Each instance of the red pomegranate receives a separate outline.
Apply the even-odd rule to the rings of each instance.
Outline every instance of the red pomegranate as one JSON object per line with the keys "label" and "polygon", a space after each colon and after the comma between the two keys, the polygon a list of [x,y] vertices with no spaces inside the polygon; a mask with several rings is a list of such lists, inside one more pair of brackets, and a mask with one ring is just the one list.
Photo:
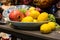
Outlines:
{"label": "red pomegranate", "polygon": [[12,11],[11,11],[9,15],[9,19],[13,21],[18,21],[22,20],[23,17],[24,19],[24,14],[18,10],[14,10]]}

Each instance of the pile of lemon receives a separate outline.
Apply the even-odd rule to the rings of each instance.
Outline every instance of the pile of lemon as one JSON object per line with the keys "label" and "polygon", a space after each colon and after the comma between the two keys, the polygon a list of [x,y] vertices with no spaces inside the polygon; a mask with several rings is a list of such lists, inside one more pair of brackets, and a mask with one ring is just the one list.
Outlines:
{"label": "pile of lemon", "polygon": [[40,13],[37,9],[36,11],[35,7],[30,7],[29,10],[30,14],[29,12],[29,15],[24,18],[23,18],[21,22],[36,22],[47,21],[48,17],[48,13],[46,12],[44,12]]}
{"label": "pile of lemon", "polygon": [[[21,22],[38,22],[47,21],[48,19],[49,14],[46,12],[44,12],[40,13],[39,11],[35,10],[35,7],[31,7],[30,9],[29,7],[30,14],[24,18],[23,18]],[[48,33],[52,32],[52,30],[56,29],[56,23],[54,22],[47,22],[49,23],[42,24],[40,27],[40,32],[43,33]]]}
{"label": "pile of lemon", "polygon": [[40,27],[40,32],[43,33],[49,33],[56,29],[56,23],[54,22],[49,22],[45,24],[42,24]]}

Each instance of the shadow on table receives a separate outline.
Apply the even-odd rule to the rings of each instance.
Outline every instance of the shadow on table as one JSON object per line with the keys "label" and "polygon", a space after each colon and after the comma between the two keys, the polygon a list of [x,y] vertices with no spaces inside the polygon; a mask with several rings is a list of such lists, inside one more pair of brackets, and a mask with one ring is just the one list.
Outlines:
{"label": "shadow on table", "polygon": [[39,31],[40,29],[40,27],[25,27],[27,28],[23,27],[25,28],[22,27],[22,28],[12,25],[12,28],[20,30],[24,30],[33,31]]}

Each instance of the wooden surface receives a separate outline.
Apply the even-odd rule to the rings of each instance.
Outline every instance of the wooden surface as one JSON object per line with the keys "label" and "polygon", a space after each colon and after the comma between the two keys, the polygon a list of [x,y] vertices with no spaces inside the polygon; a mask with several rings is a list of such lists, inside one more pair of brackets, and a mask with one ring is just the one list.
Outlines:
{"label": "wooden surface", "polygon": [[[14,28],[12,28],[11,26],[8,25],[0,25],[0,31],[6,32],[12,34],[18,37],[22,37],[23,35],[33,36],[33,37],[37,37],[37,38],[51,39],[51,40],[54,39],[54,40],[60,40],[60,33],[58,32],[58,30],[51,33],[49,34],[41,34],[40,31],[27,31],[27,30],[18,30],[18,29],[14,29]],[[22,35],[22,36],[21,36]]]}

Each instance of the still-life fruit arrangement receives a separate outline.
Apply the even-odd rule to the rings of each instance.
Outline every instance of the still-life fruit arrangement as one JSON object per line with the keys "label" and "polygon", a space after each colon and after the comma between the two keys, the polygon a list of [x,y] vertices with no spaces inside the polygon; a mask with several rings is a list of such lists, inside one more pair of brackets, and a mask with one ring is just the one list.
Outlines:
{"label": "still-life fruit arrangement", "polygon": [[31,7],[27,10],[25,9],[20,9],[11,11],[9,14],[9,19],[12,21],[25,22],[25,23],[30,22],[36,22],[34,23],[39,22],[48,21],[48,23],[45,23],[40,26],[40,32],[43,33],[49,33],[56,29],[57,27],[58,26],[60,27],[58,24],[57,26],[57,24],[55,18],[56,17],[52,14],[48,14],[47,12],[41,12],[41,10],[39,8]]}

